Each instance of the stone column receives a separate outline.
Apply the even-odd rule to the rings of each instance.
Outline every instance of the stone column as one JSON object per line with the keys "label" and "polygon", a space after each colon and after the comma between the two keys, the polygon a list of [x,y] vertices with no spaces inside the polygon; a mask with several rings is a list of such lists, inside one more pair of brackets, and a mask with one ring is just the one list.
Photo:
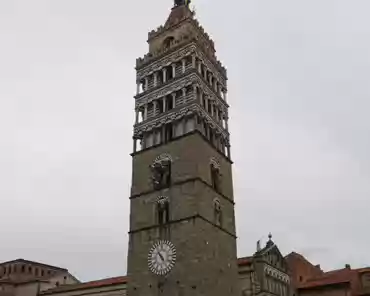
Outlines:
{"label": "stone column", "polygon": [[145,91],[147,91],[149,87],[149,78],[147,77],[145,77]]}
{"label": "stone column", "polygon": [[167,79],[167,69],[165,68],[162,69],[163,75],[163,83],[166,83]]}
{"label": "stone column", "polygon": [[196,68],[196,56],[194,53],[192,56],[192,67],[195,68]]}
{"label": "stone column", "polygon": [[202,71],[202,64],[201,60],[199,60],[198,65],[198,71],[201,75]]}
{"label": "stone column", "polygon": [[209,112],[208,107],[208,97],[206,94],[204,98],[206,99],[204,100],[205,104],[204,109],[208,112]]}
{"label": "stone column", "polygon": [[215,113],[215,117],[217,122],[219,122],[219,110],[217,106],[215,106],[215,111],[214,109]]}
{"label": "stone column", "polygon": [[195,102],[197,99],[197,86],[195,83],[193,86],[193,95]]}
{"label": "stone column", "polygon": [[227,155],[230,160],[231,158],[231,151],[229,143],[227,146],[227,154],[229,155]]}
{"label": "stone column", "polygon": [[154,77],[154,87],[156,87],[158,83],[158,73],[156,72],[153,73]]}
{"label": "stone column", "polygon": [[166,104],[166,97],[167,96],[163,97],[163,112],[166,112],[167,107]]}
{"label": "stone column", "polygon": [[183,103],[184,105],[186,102],[186,88],[182,88]]}
{"label": "stone column", "polygon": [[140,94],[140,83],[141,85],[140,81],[137,81],[137,95]]}
{"label": "stone column", "polygon": [[185,73],[186,71],[186,59],[182,59],[182,73]]}
{"label": "stone column", "polygon": [[172,64],[172,77],[175,78],[176,74],[176,64]]}
{"label": "stone column", "polygon": [[214,102],[212,99],[211,104],[211,113],[210,111],[212,118],[214,115]]}
{"label": "stone column", "polygon": [[227,94],[226,90],[223,90],[223,98],[226,103],[227,101]]}
{"label": "stone column", "polygon": [[135,124],[138,124],[139,122],[139,112],[140,112],[138,108],[136,109],[135,110],[136,115],[135,120]]}
{"label": "stone column", "polygon": [[203,94],[204,96],[202,88],[200,88],[200,98],[199,96],[200,105],[203,106]]}
{"label": "stone column", "polygon": [[212,75],[210,72],[208,75],[208,80],[211,87],[213,86],[212,83]]}
{"label": "stone column", "polygon": [[228,123],[228,118],[225,118],[225,128],[227,132],[229,130]]}
{"label": "stone column", "polygon": [[145,104],[144,107],[144,114],[143,119],[144,121],[147,120],[148,114],[148,104]]}
{"label": "stone column", "polygon": [[176,106],[176,92],[174,93],[172,93],[172,100],[173,108],[177,107]]}
{"label": "stone column", "polygon": [[133,151],[134,153],[137,152],[137,140],[134,136],[133,138]]}
{"label": "stone column", "polygon": [[154,100],[153,103],[153,116],[156,116],[157,102],[157,100]]}
{"label": "stone column", "polygon": [[207,81],[208,71],[208,70],[205,66],[204,73],[204,77],[205,81]]}

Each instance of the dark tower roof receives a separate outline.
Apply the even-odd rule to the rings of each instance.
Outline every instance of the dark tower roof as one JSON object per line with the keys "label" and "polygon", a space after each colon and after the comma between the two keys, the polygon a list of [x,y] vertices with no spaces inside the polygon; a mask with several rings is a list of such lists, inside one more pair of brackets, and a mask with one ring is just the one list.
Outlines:
{"label": "dark tower roof", "polygon": [[180,22],[190,18],[193,18],[194,14],[187,5],[182,5],[178,6],[174,6],[166,22],[164,27],[167,28],[169,28],[180,23]]}

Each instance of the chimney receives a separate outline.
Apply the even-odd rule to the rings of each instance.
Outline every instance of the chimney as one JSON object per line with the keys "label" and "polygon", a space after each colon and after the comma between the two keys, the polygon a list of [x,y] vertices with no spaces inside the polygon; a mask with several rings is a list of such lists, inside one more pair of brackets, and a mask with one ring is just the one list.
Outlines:
{"label": "chimney", "polygon": [[350,270],[351,268],[350,264],[346,264],[345,267],[345,268]]}
{"label": "chimney", "polygon": [[315,266],[317,269],[321,270],[321,265],[319,264]]}

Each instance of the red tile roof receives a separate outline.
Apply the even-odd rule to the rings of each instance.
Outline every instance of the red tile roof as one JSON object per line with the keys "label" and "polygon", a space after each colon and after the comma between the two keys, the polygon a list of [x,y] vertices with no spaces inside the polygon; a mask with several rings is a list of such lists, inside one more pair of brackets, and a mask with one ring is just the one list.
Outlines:
{"label": "red tile roof", "polygon": [[348,283],[353,291],[358,295],[363,294],[357,291],[360,291],[359,274],[366,272],[370,272],[370,268],[368,266],[367,268],[355,269],[346,268],[338,270],[335,270],[323,273],[324,275],[309,279],[305,282],[298,285],[298,289],[306,289],[331,285]]}
{"label": "red tile roof", "polygon": [[103,279],[84,283],[69,285],[60,286],[52,289],[47,290],[39,294],[45,295],[57,293],[73,291],[83,289],[89,289],[96,288],[113,285],[126,284],[127,282],[127,277],[125,276],[119,276],[121,277],[116,277]]}
{"label": "red tile roof", "polygon": [[305,289],[324,286],[339,284],[350,283],[352,277],[352,273],[350,269],[340,269],[342,270],[337,270],[324,273],[323,275],[318,277],[312,278],[303,283],[298,284],[298,289]]}
{"label": "red tile roof", "polygon": [[242,266],[249,265],[253,262],[253,257],[244,257],[242,258],[238,258],[237,262],[238,264],[238,266]]}

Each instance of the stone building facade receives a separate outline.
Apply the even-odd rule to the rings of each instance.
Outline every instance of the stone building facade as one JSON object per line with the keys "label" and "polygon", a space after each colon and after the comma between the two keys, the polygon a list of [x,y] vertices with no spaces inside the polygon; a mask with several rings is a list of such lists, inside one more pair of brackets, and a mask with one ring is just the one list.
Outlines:
{"label": "stone building facade", "polygon": [[253,256],[242,258],[238,260],[239,270],[239,284],[240,284],[243,296],[251,295],[263,295],[289,296],[292,294],[291,277],[287,263],[284,257],[280,252],[276,244],[272,240],[272,236],[269,234],[269,240],[264,248],[260,248],[260,242],[257,243],[257,251]]}
{"label": "stone building facade", "polygon": [[135,98],[136,119],[133,136],[133,172],[130,202],[130,223],[127,273],[128,279],[127,292],[129,296],[156,295],[239,295],[233,189],[230,147],[230,137],[228,129],[227,76],[226,70],[217,59],[213,42],[195,18],[186,1],[176,1],[165,24],[148,35],[149,50],[146,56],[137,60],[137,94]]}
{"label": "stone building facade", "polygon": [[63,285],[77,284],[79,281],[65,269],[22,259],[21,259],[0,263],[0,296],[34,296],[43,291]]}

